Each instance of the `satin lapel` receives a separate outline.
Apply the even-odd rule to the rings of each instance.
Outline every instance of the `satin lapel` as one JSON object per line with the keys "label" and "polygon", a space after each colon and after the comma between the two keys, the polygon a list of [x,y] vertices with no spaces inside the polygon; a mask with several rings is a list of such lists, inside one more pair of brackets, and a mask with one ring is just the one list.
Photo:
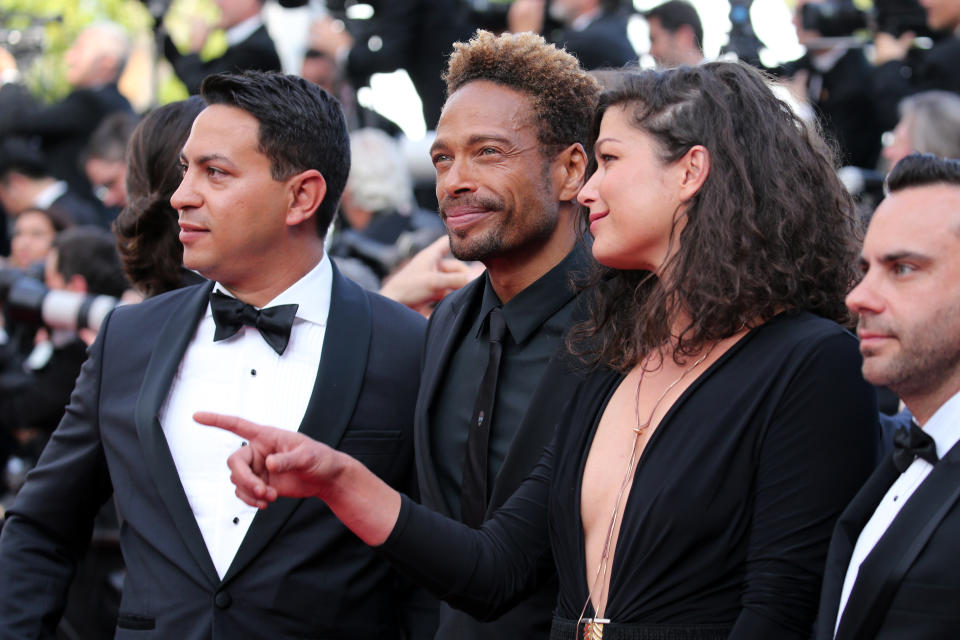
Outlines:
{"label": "satin lapel", "polygon": [[[363,289],[341,275],[334,265],[331,303],[315,385],[299,430],[314,439],[336,447],[347,428],[360,394],[366,369],[372,325],[372,316],[367,295]],[[282,498],[257,513],[223,581],[227,582],[252,561],[277,533],[303,500]]]}
{"label": "satin lapel", "polygon": [[854,547],[861,531],[872,515],[880,501],[899,474],[893,466],[888,454],[840,516],[835,527],[830,544],[825,569],[819,617],[817,639],[832,639],[843,585]]}
{"label": "satin lapel", "polygon": [[960,496],[960,448],[955,446],[935,467],[906,503],[861,566],[838,631],[837,640],[860,638],[865,640],[874,637],[891,600],[904,576],[939,524]]}
{"label": "satin lapel", "polygon": [[213,282],[196,288],[172,313],[161,330],[146,370],[136,406],[135,419],[139,439],[147,466],[162,499],[189,551],[203,574],[214,587],[220,581],[184,491],[158,417],[159,410],[167,395],[184,353],[207,306]]}
{"label": "satin lapel", "polygon": [[462,332],[465,324],[474,320],[465,312],[472,307],[472,302],[483,294],[484,278],[480,277],[468,284],[451,302],[448,308],[439,310],[446,315],[432,318],[428,328],[426,347],[429,357],[424,359],[421,375],[421,384],[417,402],[414,441],[419,488],[421,501],[447,516],[451,516],[442,495],[436,473],[437,466],[433,463],[430,433],[430,429],[442,427],[431,423],[430,412],[440,381],[443,377],[450,359],[458,343],[457,338]]}

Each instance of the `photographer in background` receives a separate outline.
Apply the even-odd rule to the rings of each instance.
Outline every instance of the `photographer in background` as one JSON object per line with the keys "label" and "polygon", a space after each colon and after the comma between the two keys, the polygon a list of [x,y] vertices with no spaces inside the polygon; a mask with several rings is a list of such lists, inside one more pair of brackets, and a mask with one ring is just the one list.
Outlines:
{"label": "photographer in background", "polygon": [[[777,73],[790,78],[789,86],[795,98],[810,105],[825,133],[837,143],[841,164],[872,169],[876,166],[881,148],[882,129],[878,123],[873,104],[873,80],[870,65],[861,48],[848,38],[828,38],[818,28],[818,17],[825,12],[825,5],[839,3],[820,0],[797,0],[793,20],[799,43],[806,48],[806,53],[800,58],[783,66]],[[841,0],[840,4],[847,4],[849,10],[855,9],[849,0]]]}
{"label": "photographer in background", "polygon": [[[80,368],[86,356],[86,348],[97,335],[92,329],[52,328],[38,333],[39,340],[25,362],[25,375],[20,384],[0,398],[0,413],[3,417],[3,427],[14,434],[21,447],[21,456],[34,462],[61,418]],[[128,286],[121,269],[114,238],[110,232],[96,227],[82,226],[67,229],[60,233],[46,259],[44,276],[45,284],[50,290],[67,291],[87,295],[103,295],[119,298]]]}
{"label": "photographer in background", "polygon": [[927,26],[931,31],[948,34],[926,51],[911,48],[916,32],[908,31],[898,35],[879,31],[874,38],[876,68],[874,74],[876,107],[879,114],[881,127],[885,130],[893,129],[898,119],[898,105],[904,97],[924,90],[942,90],[960,93],[960,0],[919,0],[927,15]]}

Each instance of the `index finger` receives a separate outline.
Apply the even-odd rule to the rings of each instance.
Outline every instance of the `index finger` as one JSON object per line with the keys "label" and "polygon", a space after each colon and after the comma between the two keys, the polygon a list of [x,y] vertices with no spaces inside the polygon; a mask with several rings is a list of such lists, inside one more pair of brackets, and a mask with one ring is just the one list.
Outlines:
{"label": "index finger", "polygon": [[248,440],[252,439],[264,432],[267,428],[236,416],[225,415],[212,412],[199,411],[194,413],[193,418],[195,422],[205,425],[215,427],[229,431],[239,436]]}

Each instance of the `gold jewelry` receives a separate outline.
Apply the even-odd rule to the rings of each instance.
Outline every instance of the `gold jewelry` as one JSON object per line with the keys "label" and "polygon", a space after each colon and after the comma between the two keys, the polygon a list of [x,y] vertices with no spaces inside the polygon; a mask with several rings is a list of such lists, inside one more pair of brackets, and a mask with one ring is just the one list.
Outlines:
{"label": "gold jewelry", "polygon": [[602,612],[597,611],[594,618],[583,618],[590,601],[593,591],[606,575],[611,544],[622,498],[633,477],[633,472],[637,459],[637,450],[640,436],[648,427],[665,396],[691,372],[706,359],[712,350],[712,346],[707,351],[668,385],[656,400],[646,420],[641,424],[639,412],[639,397],[642,381],[646,370],[646,362],[641,368],[635,395],[634,407],[637,426],[633,428],[635,436],[625,475],[618,492],[607,533],[601,553],[601,557],[594,583],[588,590],[588,596],[577,622],[577,628],[584,623],[583,640],[602,640],[604,625],[611,621],[602,617]]}

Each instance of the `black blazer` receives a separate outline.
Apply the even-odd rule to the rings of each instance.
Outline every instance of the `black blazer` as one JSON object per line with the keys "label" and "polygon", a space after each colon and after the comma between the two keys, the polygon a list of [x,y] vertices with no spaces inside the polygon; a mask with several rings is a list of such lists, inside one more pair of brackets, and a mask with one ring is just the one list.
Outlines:
{"label": "black blazer", "polygon": [[198,94],[204,77],[212,74],[227,72],[238,72],[249,69],[264,71],[281,71],[281,64],[273,42],[265,26],[261,25],[247,39],[228,48],[221,57],[205,61],[196,54],[181,54],[169,36],[164,37],[164,55],[172,64],[176,74],[186,86],[190,94]]}
{"label": "black blazer", "polygon": [[[484,280],[482,276],[446,298],[431,315],[424,350],[420,391],[417,402],[414,438],[417,470],[421,503],[451,518],[441,492],[431,449],[431,430],[445,428],[431,420],[430,409],[465,325],[476,319],[467,312],[483,296]],[[571,397],[580,376],[562,346],[546,366],[529,408],[515,435],[507,455],[493,483],[485,518],[489,518],[512,494],[534,468],[562,416],[566,404],[557,400]],[[494,622],[482,623],[466,614],[441,603],[437,638],[455,640],[490,638],[526,640],[548,637],[553,609],[556,603],[557,584],[551,556],[540,558],[537,589],[517,606]]]}
{"label": "black blazer", "polygon": [[[64,418],[10,512],[0,538],[0,638],[52,638],[74,566],[89,538],[94,513],[113,491],[121,519],[121,546],[127,567],[116,638],[234,639],[239,638],[357,638],[380,640],[400,637],[396,576],[387,564],[343,527],[320,500],[281,499],[257,514],[223,580],[219,579],[183,489],[157,416],[184,352],[204,312],[212,282],[177,290],[133,306],[117,308],[105,321],[82,372]],[[422,345],[423,321],[417,314],[355,285],[335,271],[330,312],[316,383],[299,431],[354,455],[395,488],[407,489],[412,475],[412,418],[418,383],[417,358]]]}
{"label": "black blazer", "polygon": [[619,68],[637,63],[637,54],[627,36],[627,18],[617,13],[604,12],[582,30],[564,29],[550,39],[577,57],[584,69]]}
{"label": "black blazer", "polygon": [[[960,537],[960,450],[960,445],[953,447],[939,462],[907,502],[861,566],[837,633],[836,640],[918,640],[956,637],[960,624],[960,558],[957,552],[957,542]],[[899,475],[888,455],[838,520],[829,549],[817,625],[817,640],[832,640],[842,586],[853,549],[863,527],[874,513],[876,506]]]}

